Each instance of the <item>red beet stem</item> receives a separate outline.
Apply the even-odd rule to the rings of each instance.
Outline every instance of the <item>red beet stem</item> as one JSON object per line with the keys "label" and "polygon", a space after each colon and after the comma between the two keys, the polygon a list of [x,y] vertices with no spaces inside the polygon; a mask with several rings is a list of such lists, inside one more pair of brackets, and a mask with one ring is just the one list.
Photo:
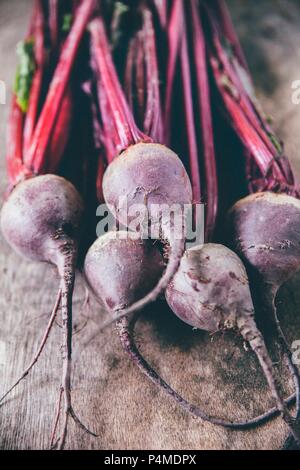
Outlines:
{"label": "red beet stem", "polygon": [[194,49],[193,53],[196,70],[197,86],[199,106],[202,138],[202,148],[204,160],[206,203],[207,201],[205,225],[205,239],[210,240],[213,234],[216,222],[218,207],[218,186],[216,162],[213,129],[212,115],[210,97],[210,90],[209,79],[207,69],[207,60],[205,39],[202,27],[201,19],[198,12],[197,5],[194,1],[191,4],[191,14],[193,25],[193,39]]}
{"label": "red beet stem", "polygon": [[68,85],[72,69],[82,37],[84,33],[88,22],[93,14],[95,6],[95,0],[84,0],[78,8],[72,28],[62,50],[59,62],[55,71],[46,100],[45,104],[35,130],[30,149],[26,158],[28,163],[35,173],[40,173],[44,168],[46,163],[45,159],[47,147],[52,134],[66,89]]}
{"label": "red beet stem", "polygon": [[164,30],[165,28],[166,30],[168,18],[168,2],[165,0],[153,0],[154,2],[154,4],[158,13],[159,18],[161,26]]}
{"label": "red beet stem", "polygon": [[[24,128],[25,116],[18,104],[15,96],[13,96],[12,101],[8,125],[7,138],[7,149],[6,154],[7,172],[9,180],[9,190],[13,188],[18,182],[23,180],[24,178],[32,176],[32,174],[23,164],[23,148]],[[39,0],[35,0],[34,6],[27,35],[28,40],[35,34],[36,25],[36,21],[40,14],[41,5]]]}
{"label": "red beet stem", "polygon": [[181,45],[180,58],[181,69],[183,88],[184,107],[189,156],[190,174],[193,192],[193,202],[198,205],[201,201],[201,189],[200,174],[197,139],[195,125],[195,118],[193,104],[193,95],[190,70],[190,67],[186,21],[184,10],[183,8],[182,10],[183,32]]}
{"label": "red beet stem", "polygon": [[[96,191],[97,201],[100,203],[104,203],[103,188],[103,178],[107,165],[107,161],[104,154],[102,142],[103,130],[99,118],[98,110],[96,102],[94,99],[92,83],[89,81],[83,84],[83,88],[89,99],[90,110],[93,128],[92,138],[93,146],[93,150],[98,157],[97,162]],[[90,159],[84,158],[84,176],[83,193],[89,201],[91,193],[89,186],[90,184]],[[86,153],[86,137],[83,142],[82,147],[82,152],[84,156]],[[86,128],[85,130],[85,137],[88,132]]]}
{"label": "red beet stem", "polygon": [[69,139],[72,119],[73,103],[73,98],[70,85],[68,86],[61,104],[59,111],[48,146],[46,151],[45,162],[45,166],[44,168],[47,173],[56,173],[67,145]]}
{"label": "red beet stem", "polygon": [[224,72],[224,80],[228,79],[228,84],[239,103],[240,106],[249,121],[271,153],[277,155],[278,151],[269,137],[273,133],[259,109],[254,94],[252,82],[250,77],[246,70],[239,66],[235,57],[230,59],[227,52],[224,48],[221,41],[215,20],[213,17],[211,17],[213,33],[212,42],[216,51],[216,53]]}
{"label": "red beet stem", "polygon": [[34,27],[33,31],[34,39],[34,48],[36,69],[30,92],[30,97],[28,111],[27,110],[24,131],[24,141],[23,146],[24,164],[27,165],[26,155],[30,147],[38,115],[40,99],[44,74],[45,62],[44,37],[45,35],[45,22],[41,2],[37,1],[36,4],[36,13],[34,19]]}
{"label": "red beet stem", "polygon": [[100,125],[101,130],[99,134],[99,138],[104,149],[105,149],[105,153],[108,163],[112,162],[116,156],[116,151],[115,142],[117,142],[119,138],[116,127],[114,125],[114,121],[111,115],[111,109],[109,105],[106,93],[103,91],[102,82],[100,77],[98,77],[98,84],[97,88],[98,100],[102,121]]}
{"label": "red beet stem", "polygon": [[31,16],[28,30],[27,34],[27,38],[33,37],[35,25],[35,20],[37,12],[38,9],[40,8],[41,0],[35,0],[34,5]]}
{"label": "red beet stem", "polygon": [[[244,145],[247,157],[253,159],[256,165],[247,168],[253,168],[252,179],[257,178],[256,168],[258,167],[266,183],[265,189],[284,191],[290,193],[297,193],[292,171],[287,160],[282,154],[281,147],[260,109],[252,90],[252,83],[247,71],[234,55],[235,50],[231,50],[233,57],[229,56],[221,40],[216,16],[210,8],[208,1],[205,7],[211,30],[211,46],[209,52],[210,59],[216,84],[224,103],[231,124]],[[258,185],[254,182],[250,181],[250,191]]]}
{"label": "red beet stem", "polygon": [[59,5],[58,4],[58,0],[49,0],[49,24],[51,43],[52,50],[56,49],[58,45],[59,36],[58,27],[58,9]]}
{"label": "red beet stem", "polygon": [[168,40],[168,59],[166,77],[165,102],[164,105],[164,125],[165,129],[166,145],[170,144],[169,143],[171,131],[170,126],[170,120],[173,92],[173,88],[175,77],[175,71],[177,62],[179,58],[180,47],[180,43],[182,39],[183,29],[183,7],[182,0],[174,0],[172,5],[169,22],[167,30]]}
{"label": "red beet stem", "polygon": [[225,0],[216,0],[211,4],[211,8],[216,10],[219,24],[222,32],[227,38],[230,43],[234,49],[234,52],[240,63],[248,72],[248,65],[243,51],[237,35],[232,22],[231,16],[229,12]]}
{"label": "red beet stem", "polygon": [[218,89],[223,99],[224,104],[232,125],[246,149],[254,160],[262,175],[268,180],[271,171],[271,181],[276,180],[281,186],[289,185],[284,174],[280,169],[276,160],[276,156],[270,151],[251,124],[243,111],[237,98],[224,82],[224,75],[219,62],[215,57],[211,56],[211,63],[214,76]]}
{"label": "red beet stem", "polygon": [[[257,126],[253,127],[249,117],[241,105],[241,95],[228,76],[224,71],[224,63],[220,62],[219,58],[212,54],[210,54],[210,58],[214,76],[218,89],[223,99],[227,111],[232,121],[233,126],[238,130],[238,134],[243,142],[246,148],[248,148],[255,159],[263,174],[265,174],[270,170],[270,165],[274,163],[274,170],[276,175],[280,178],[282,176],[275,161],[274,162],[275,157],[270,148],[266,144],[257,131]],[[252,135],[253,139],[248,137]]]}
{"label": "red beet stem", "polygon": [[16,97],[14,95],[9,118],[7,140],[7,151],[6,155],[7,171],[11,188],[15,186],[18,182],[31,175],[31,172],[24,167],[23,162],[23,135],[24,115],[21,109],[17,103]]}
{"label": "red beet stem", "polygon": [[229,114],[232,121],[232,124],[241,140],[245,146],[255,158],[262,174],[266,174],[268,171],[270,166],[270,162],[273,161],[273,155],[265,145],[250,124],[239,104],[238,100],[228,88],[224,81],[224,75],[219,62],[214,56],[210,56],[213,73],[218,88],[222,96],[226,109]]}
{"label": "red beet stem", "polygon": [[[271,152],[273,157],[269,164],[269,169],[266,175],[266,179],[267,183],[266,190],[273,190],[277,192],[284,192],[299,198],[299,189],[297,184],[289,160],[283,154],[282,145],[275,135],[273,130],[266,119],[264,114],[254,94],[251,78],[244,66],[238,67],[238,61],[234,58],[232,61],[228,60],[228,64],[233,66],[233,72],[232,79],[236,78],[236,82],[243,93],[241,97],[246,99],[241,99],[241,108],[265,144]],[[254,160],[257,164],[257,155],[253,154]],[[255,163],[253,166],[255,172]],[[239,41],[236,36],[237,43]],[[226,53],[224,50],[224,58]],[[221,45],[221,40],[218,44]]]}
{"label": "red beet stem", "polygon": [[100,152],[98,160],[97,177],[96,181],[97,195],[97,201],[100,203],[104,203],[105,201],[103,193],[103,179],[106,168],[105,160],[103,155]]}
{"label": "red beet stem", "polygon": [[129,105],[132,110],[134,105],[133,100],[133,75],[135,58],[135,54],[137,47],[137,37],[133,37],[135,38],[132,38],[129,44],[128,48],[124,78],[124,86],[127,99]]}
{"label": "red beet stem", "polygon": [[34,49],[36,65],[41,67],[44,63],[45,58],[44,43],[45,33],[44,29],[45,27],[45,23],[42,5],[40,0],[36,2],[35,13],[32,35],[34,35]]}
{"label": "red beet stem", "polygon": [[100,95],[105,95],[104,98],[110,111],[107,117],[102,111],[102,118],[104,122],[107,118],[112,119],[112,123],[115,129],[115,133],[111,136],[112,143],[115,149],[115,157],[128,147],[139,142],[151,142],[151,139],[141,132],[137,127],[135,123],[119,81],[117,73],[114,66],[105,30],[105,26],[101,17],[92,20],[89,28],[91,35],[91,52],[94,63],[98,71],[98,88],[100,88]]}
{"label": "red beet stem", "polygon": [[162,114],[160,92],[160,82],[158,65],[155,33],[153,23],[152,13],[147,8],[143,14],[144,23],[143,28],[144,44],[147,82],[147,100],[144,121],[144,132],[151,137],[156,143],[164,143],[164,136],[162,118]]}
{"label": "red beet stem", "polygon": [[135,73],[136,86],[137,100],[137,112],[138,118],[142,123],[144,118],[145,112],[145,107],[146,95],[145,91],[146,85],[145,71],[144,54],[143,41],[142,34],[140,31],[137,35],[136,44],[136,50]]}
{"label": "red beet stem", "polygon": [[72,8],[73,14],[75,14],[77,9],[78,8],[80,4],[80,0],[72,0]]}

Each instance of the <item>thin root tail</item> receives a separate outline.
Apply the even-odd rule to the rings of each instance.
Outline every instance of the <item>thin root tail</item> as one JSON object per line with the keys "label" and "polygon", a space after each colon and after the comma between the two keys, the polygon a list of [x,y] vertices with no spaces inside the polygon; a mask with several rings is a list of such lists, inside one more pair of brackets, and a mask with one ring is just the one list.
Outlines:
{"label": "thin root tail", "polygon": [[[136,364],[143,373],[145,375],[157,386],[173,399],[178,404],[184,409],[195,416],[203,420],[211,423],[215,425],[231,429],[240,430],[253,428],[263,424],[278,415],[278,409],[274,408],[252,419],[246,421],[236,422],[227,421],[208,415],[198,407],[188,402],[169,386],[145,360],[138,350],[134,340],[134,328],[136,321],[136,317],[134,317],[130,320],[126,317],[122,317],[116,324],[119,336],[124,349],[130,357],[134,364]],[[292,396],[287,401],[288,404],[296,397]]]}

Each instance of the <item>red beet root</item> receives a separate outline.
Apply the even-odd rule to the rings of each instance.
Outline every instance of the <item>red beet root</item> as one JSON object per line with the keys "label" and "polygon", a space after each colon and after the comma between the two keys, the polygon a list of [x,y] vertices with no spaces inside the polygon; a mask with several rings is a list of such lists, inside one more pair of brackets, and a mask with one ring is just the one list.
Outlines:
{"label": "red beet root", "polygon": [[117,312],[127,308],[138,299],[143,298],[153,287],[163,272],[164,266],[163,260],[158,248],[149,241],[140,240],[126,232],[109,232],[96,240],[96,241],[89,250],[85,259],[84,272],[89,285],[98,298],[100,298],[111,312]]}
{"label": "red beet root", "polygon": [[[25,258],[32,260],[51,263],[57,267],[60,279],[58,297],[61,301],[61,306],[64,338],[63,343],[63,376],[61,385],[65,399],[63,429],[59,444],[60,449],[64,446],[69,416],[71,416],[79,423],[71,405],[71,357],[72,351],[71,347],[72,333],[72,299],[80,225],[83,212],[83,204],[80,196],[72,184],[68,182],[63,178],[53,175],[45,175],[32,178],[18,184],[4,204],[1,214],[1,226],[2,232],[8,242],[15,251]],[[48,337],[56,315],[58,303],[49,322],[48,327],[42,341],[40,349],[30,365],[22,375],[22,378],[26,376],[37,360]],[[20,382],[20,378],[10,390],[10,391]],[[7,392],[1,399],[6,398]]]}
{"label": "red beet root", "polygon": [[282,284],[292,277],[300,268],[300,201],[290,196],[266,192],[253,194],[235,204],[230,213],[231,226],[234,231],[233,236],[234,246],[251,267],[261,276],[262,280],[275,295]]}

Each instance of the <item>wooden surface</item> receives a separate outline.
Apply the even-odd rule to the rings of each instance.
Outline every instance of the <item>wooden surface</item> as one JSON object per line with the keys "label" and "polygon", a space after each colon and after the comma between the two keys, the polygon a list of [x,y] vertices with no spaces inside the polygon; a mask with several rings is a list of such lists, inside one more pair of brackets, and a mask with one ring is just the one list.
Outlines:
{"label": "wooden surface", "polygon": [[[71,423],[66,448],[82,449],[278,449],[283,442],[287,432],[286,427],[279,419],[253,432],[233,432],[209,425],[188,415],[161,393],[131,365],[122,351],[113,328],[109,328],[81,354],[74,368],[73,395],[75,410],[82,420],[101,436],[97,439],[88,437]],[[187,398],[204,407],[210,414],[238,419],[249,417],[268,408],[272,402],[257,362],[251,353],[246,353],[240,340],[232,335],[209,337],[199,332],[192,331],[174,318],[163,304],[149,310],[138,328],[137,339],[144,354],[168,381]],[[300,78],[300,1],[262,0],[258,2],[231,0],[230,5],[252,69],[260,96],[268,113],[272,115],[280,135],[286,140],[288,153],[300,175],[300,107],[291,103],[291,82]],[[58,281],[53,267],[25,262],[12,252],[0,234],[0,394],[5,391],[26,365],[37,345],[54,302]],[[56,325],[46,350],[33,372],[18,388],[0,410],[0,449],[47,449],[60,378],[60,327]],[[0,0],[0,78],[8,84],[12,83],[15,66],[15,44],[25,33],[31,5],[31,0]],[[74,347],[76,352],[94,326],[105,315],[93,301],[88,309],[82,309],[85,292],[82,280],[78,277],[74,302],[75,326],[78,332],[74,337]],[[299,276],[281,290],[280,306],[284,327],[290,331],[290,339],[300,339],[299,311],[300,303]],[[0,161],[1,166],[0,189],[3,196],[6,184],[4,164],[5,132],[8,106],[0,105]],[[290,382],[279,365],[278,370],[287,391],[291,389]],[[274,362],[279,359],[275,351]]]}

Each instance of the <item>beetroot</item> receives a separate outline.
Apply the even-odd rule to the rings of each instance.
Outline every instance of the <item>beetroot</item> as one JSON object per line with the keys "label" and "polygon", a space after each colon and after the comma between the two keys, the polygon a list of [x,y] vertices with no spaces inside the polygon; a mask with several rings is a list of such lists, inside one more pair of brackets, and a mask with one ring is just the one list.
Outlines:
{"label": "beetroot", "polygon": [[[63,343],[62,356],[64,365],[61,385],[65,398],[63,431],[59,443],[61,449],[64,445],[66,436],[68,419],[70,415],[78,421],[71,404],[71,381],[72,299],[78,244],[79,232],[83,211],[83,204],[79,194],[72,184],[68,182],[63,178],[53,175],[43,175],[26,180],[18,184],[4,204],[1,214],[1,228],[4,236],[12,248],[20,255],[30,260],[47,262],[53,264],[57,267],[60,278],[59,296],[61,300],[61,309],[63,329]],[[41,343],[41,349],[45,343],[54,320],[57,307]],[[22,375],[24,378],[36,361],[37,357]],[[20,378],[10,390],[10,391],[20,382]],[[1,399],[7,396],[7,392]]]}
{"label": "beetroot", "polygon": [[1,216],[1,228],[6,239],[16,252],[25,257],[37,261],[45,261],[57,265],[61,276],[66,266],[65,255],[73,252],[76,247],[75,241],[79,234],[79,228],[83,210],[83,205],[80,196],[74,187],[63,178],[53,175],[43,175],[20,182],[13,191],[3,206]]}
{"label": "beetroot", "polygon": [[110,232],[97,239],[88,252],[85,259],[84,272],[89,285],[98,298],[103,301],[106,307],[112,312],[117,312],[125,309],[137,300],[144,297],[153,287],[163,272],[164,266],[162,256],[157,248],[152,242],[141,240],[127,232]]}
{"label": "beetroot", "polygon": [[281,285],[291,278],[300,268],[300,200],[284,194],[265,192],[251,195],[241,200],[234,205],[229,214],[232,228],[234,228],[233,237],[234,246],[255,272],[259,274],[268,291],[275,297]]}
{"label": "beetroot", "polygon": [[200,247],[195,247],[186,252],[181,262],[180,268],[174,277],[166,292],[166,300],[176,315],[189,325],[212,333],[232,329],[236,329],[249,344],[257,356],[263,370],[278,410],[290,428],[295,438],[299,441],[299,431],[288,411],[278,389],[274,376],[273,366],[264,342],[263,337],[256,325],[254,315],[254,310],[246,270],[241,261],[235,253],[221,245],[207,244]]}
{"label": "beetroot", "polygon": [[288,360],[289,367],[297,388],[299,388],[300,377],[297,367],[293,362],[290,348],[280,324],[277,313],[276,298],[280,287],[294,275],[300,268],[300,251],[299,246],[300,228],[300,201],[294,197],[284,194],[279,194],[267,192],[253,194],[237,202],[229,212],[229,223],[232,246],[247,264],[251,274],[256,280],[256,284],[260,286],[258,290],[261,298],[272,315],[271,321],[275,321],[278,336]]}

